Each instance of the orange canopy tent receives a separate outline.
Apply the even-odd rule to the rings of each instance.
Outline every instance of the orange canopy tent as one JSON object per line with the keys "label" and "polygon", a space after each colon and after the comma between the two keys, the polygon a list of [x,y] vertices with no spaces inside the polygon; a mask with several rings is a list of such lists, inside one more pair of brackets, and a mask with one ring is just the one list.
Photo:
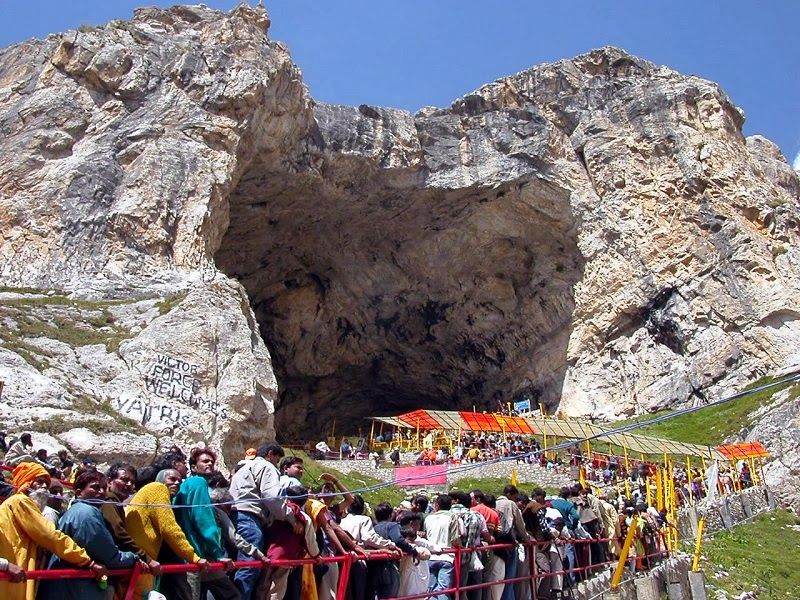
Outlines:
{"label": "orange canopy tent", "polygon": [[490,413],[476,413],[463,411],[459,413],[465,424],[464,429],[470,431],[500,432],[511,433],[533,434],[534,430],[527,421],[523,418]]}
{"label": "orange canopy tent", "polygon": [[769,453],[761,442],[756,441],[754,442],[746,442],[737,444],[718,446],[717,450],[723,454],[729,461],[734,461],[743,459],[760,458],[764,458],[769,457]]}
{"label": "orange canopy tent", "polygon": [[[464,411],[442,411],[420,409],[391,418],[400,422],[409,428],[419,428],[423,430],[431,430],[436,429],[457,431],[458,430],[467,431],[502,432],[514,434],[534,434],[535,432],[528,421],[520,417],[489,413],[479,413]],[[377,418],[377,420],[388,422],[386,418]]]}

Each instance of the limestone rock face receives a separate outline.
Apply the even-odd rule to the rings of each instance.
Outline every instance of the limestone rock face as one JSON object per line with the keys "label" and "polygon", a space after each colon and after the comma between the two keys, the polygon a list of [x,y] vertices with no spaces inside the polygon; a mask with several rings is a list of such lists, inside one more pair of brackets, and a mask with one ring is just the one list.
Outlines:
{"label": "limestone rock face", "polygon": [[[139,423],[142,448],[175,440],[216,444],[231,460],[248,445],[273,435],[273,409],[283,441],[320,435],[337,418],[340,430],[356,430],[365,416],[427,407],[491,409],[525,395],[569,415],[612,418],[724,395],[765,373],[799,362],[800,181],[771,141],[742,135],[743,115],[716,84],[606,48],[497,80],[440,109],[425,108],[415,114],[372,106],[346,107],[313,103],[285,47],[269,39],[266,11],[241,6],[227,15],[201,7],[140,10],[132,21],[52,37],[0,51],[0,282],[23,294],[1,314],[13,333],[2,337],[3,417],[20,425],[62,414],[63,441],[94,443],[77,421],[120,414]],[[63,321],[92,335],[56,335]]]}
{"label": "limestone rock face", "polygon": [[[288,161],[295,150],[295,129],[308,128],[302,112],[311,114],[299,74],[283,47],[265,38],[269,22],[265,12],[241,7],[227,15],[200,7],[176,7],[170,10],[142,9],[131,22],[113,22],[104,28],[75,31],[5,49],[0,54],[0,282],[10,288],[58,290],[56,295],[19,294],[0,305],[3,321],[0,377],[5,383],[0,409],[6,428],[46,428],[77,451],[112,456],[119,414],[142,440],[129,446],[150,454],[160,445],[205,441],[238,461],[244,448],[274,437],[272,416],[277,387],[268,354],[242,286],[215,270],[211,259],[228,224],[227,199],[245,164],[256,154],[278,152]],[[91,435],[73,431],[88,421]]]}
{"label": "limestone rock face", "polygon": [[140,299],[125,297],[113,300],[81,300],[62,295],[38,296],[20,293],[0,303],[0,315],[5,329],[0,350],[0,380],[4,381],[0,418],[7,431],[34,430],[36,443],[52,451],[59,449],[37,435],[46,431],[74,452],[111,462],[127,455],[143,460],[176,443],[188,448],[202,441],[220,450],[230,463],[240,456],[241,448],[275,436],[271,417],[277,387],[267,354],[242,287],[222,276],[208,282],[171,283],[171,295]]}
{"label": "limestone rock face", "polygon": [[750,418],[753,425],[741,431],[736,441],[758,441],[763,443],[770,454],[770,458],[763,467],[763,475],[767,484],[774,492],[782,504],[791,508],[796,512],[800,511],[800,400],[800,383],[796,382],[800,374],[800,365],[792,365],[783,372],[775,373],[781,380],[794,376],[796,380],[794,385],[773,395],[772,400],[757,410]]}
{"label": "limestone rock face", "polygon": [[642,61],[611,47],[568,61],[538,67],[485,86],[444,109],[424,109],[414,116],[374,107],[316,106],[319,159],[307,171],[283,176],[269,169],[250,173],[231,197],[231,225],[216,257],[219,266],[245,283],[272,349],[283,390],[278,414],[293,430],[330,421],[331,414],[381,413],[419,406],[496,408],[497,402],[527,395],[567,414],[612,418],[721,395],[764,372],[796,360],[798,335],[798,179],[769,141],[742,137],[742,114],[715,84]]}

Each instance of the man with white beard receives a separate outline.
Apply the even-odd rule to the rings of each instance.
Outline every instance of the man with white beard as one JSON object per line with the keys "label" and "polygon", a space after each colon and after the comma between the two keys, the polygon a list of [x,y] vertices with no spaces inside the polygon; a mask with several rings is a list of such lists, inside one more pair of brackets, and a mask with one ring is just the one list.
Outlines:
{"label": "man with white beard", "polygon": [[[57,530],[44,517],[41,512],[49,498],[50,476],[45,468],[38,464],[29,462],[21,464],[14,469],[12,483],[17,492],[0,506],[0,530],[3,534],[0,538],[0,555],[27,571],[36,568],[37,555],[40,547],[77,566],[90,568],[97,577],[105,576],[106,570],[104,566],[93,561],[84,550],[69,537]],[[0,598],[7,600],[35,600],[35,581],[30,580],[23,584],[0,580]]]}

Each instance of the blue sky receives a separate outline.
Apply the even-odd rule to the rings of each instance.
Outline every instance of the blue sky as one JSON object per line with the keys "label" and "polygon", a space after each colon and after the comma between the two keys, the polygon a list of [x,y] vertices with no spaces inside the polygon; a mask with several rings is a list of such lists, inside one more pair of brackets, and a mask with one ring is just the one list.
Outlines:
{"label": "blue sky", "polygon": [[[273,23],[270,35],[288,45],[314,97],[321,101],[355,105],[363,103],[415,110],[425,105],[442,106],[485,83],[540,63],[568,58],[603,45],[617,45],[640,57],[718,82],[746,114],[745,134],[762,134],[779,144],[788,160],[800,169],[800,70],[797,66],[800,14],[800,1],[682,0],[505,1],[441,0],[265,0]],[[0,47],[86,24],[102,24],[113,18],[130,18],[134,7],[150,4],[167,6],[175,2],[114,0],[0,0]],[[205,0],[210,6],[227,10],[239,3],[231,0]]]}

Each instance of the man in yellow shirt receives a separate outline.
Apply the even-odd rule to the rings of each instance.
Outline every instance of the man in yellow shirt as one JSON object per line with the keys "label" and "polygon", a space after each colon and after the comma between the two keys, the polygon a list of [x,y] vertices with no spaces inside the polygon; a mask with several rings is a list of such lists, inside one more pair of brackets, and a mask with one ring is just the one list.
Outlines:
{"label": "man in yellow shirt", "polygon": [[[182,559],[190,563],[197,564],[202,573],[208,569],[208,562],[196,554],[177,522],[171,506],[171,498],[177,494],[182,480],[180,473],[173,469],[166,469],[158,474],[155,482],[143,486],[132,498],[126,511],[125,526],[134,543],[146,553],[149,560],[157,560],[163,542],[167,543],[172,550]],[[134,598],[141,598],[147,592],[152,590],[154,585],[154,576],[142,573],[136,581]]]}

